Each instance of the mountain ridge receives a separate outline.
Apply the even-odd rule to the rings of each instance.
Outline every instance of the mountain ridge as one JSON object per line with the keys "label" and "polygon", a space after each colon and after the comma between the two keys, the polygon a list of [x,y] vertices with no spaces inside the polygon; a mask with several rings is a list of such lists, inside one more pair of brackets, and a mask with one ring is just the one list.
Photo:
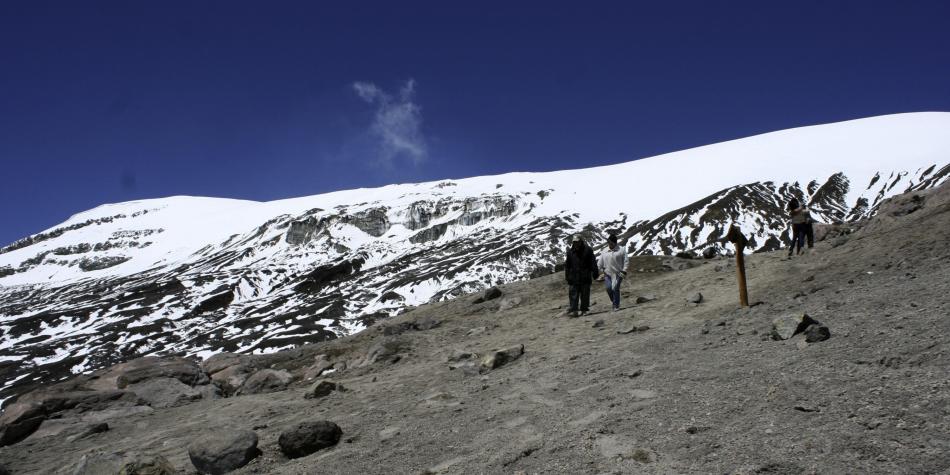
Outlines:
{"label": "mountain ridge", "polygon": [[881,117],[775,132],[616,165],[555,172],[521,173],[353,190],[269,202],[193,197],[176,197],[105,205],[77,214],[60,225],[0,249],[0,397],[10,394],[14,386],[58,379],[143,354],[184,354],[204,356],[220,351],[268,352],[346,335],[419,304],[456,297],[492,286],[554,272],[568,236],[581,232],[597,247],[611,231],[622,235],[631,254],[671,254],[710,248],[726,251],[720,240],[727,225],[735,221],[751,239],[751,250],[774,250],[787,240],[783,205],[792,195],[810,203],[817,218],[828,223],[871,217],[882,200],[903,191],[931,188],[945,182],[950,172],[950,113],[923,113]]}

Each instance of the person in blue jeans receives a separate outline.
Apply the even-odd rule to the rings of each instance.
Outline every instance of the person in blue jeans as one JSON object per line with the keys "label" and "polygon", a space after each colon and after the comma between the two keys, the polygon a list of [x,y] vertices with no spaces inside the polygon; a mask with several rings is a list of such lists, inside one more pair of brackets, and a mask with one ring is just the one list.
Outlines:
{"label": "person in blue jeans", "polygon": [[599,272],[603,275],[606,291],[612,304],[612,310],[615,312],[619,310],[621,297],[620,290],[620,285],[623,279],[626,275],[626,270],[628,263],[628,258],[626,252],[622,247],[618,246],[616,235],[610,234],[607,240],[608,248],[603,250],[600,255],[597,262]]}

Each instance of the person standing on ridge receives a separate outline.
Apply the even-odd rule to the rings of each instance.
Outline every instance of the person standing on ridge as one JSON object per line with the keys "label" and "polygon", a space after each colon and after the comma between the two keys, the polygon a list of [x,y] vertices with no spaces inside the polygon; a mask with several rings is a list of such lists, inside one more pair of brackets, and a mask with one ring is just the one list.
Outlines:
{"label": "person standing on ridge", "polygon": [[628,261],[626,251],[617,244],[617,235],[611,234],[607,238],[608,248],[603,250],[600,255],[597,262],[598,268],[600,272],[604,277],[606,291],[612,304],[612,310],[615,312],[620,310],[620,284],[626,275],[626,269]]}
{"label": "person standing on ridge", "polygon": [[579,309],[581,317],[589,311],[590,289],[592,282],[597,276],[597,265],[593,250],[583,241],[579,235],[574,235],[571,246],[567,251],[564,268],[566,281],[569,285],[569,306],[568,316],[577,317]]}
{"label": "person standing on ridge", "polygon": [[801,254],[805,239],[808,216],[805,211],[805,209],[800,203],[797,198],[792,198],[789,202],[787,208],[789,212],[792,230],[792,240],[789,248],[788,257],[792,257],[793,253]]}

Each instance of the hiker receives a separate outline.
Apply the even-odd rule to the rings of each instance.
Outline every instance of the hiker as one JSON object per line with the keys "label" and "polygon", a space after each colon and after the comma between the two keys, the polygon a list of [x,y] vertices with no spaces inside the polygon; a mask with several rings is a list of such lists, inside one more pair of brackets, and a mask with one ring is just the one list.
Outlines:
{"label": "hiker", "polygon": [[603,277],[607,294],[612,304],[612,311],[619,311],[620,307],[620,284],[626,275],[626,269],[628,260],[627,255],[625,250],[618,246],[616,235],[610,234],[607,240],[608,248],[603,250],[600,255],[597,262],[598,268]]}
{"label": "hiker", "polygon": [[814,227],[813,225],[814,221],[810,213],[810,210],[806,207],[804,207],[805,223],[803,230],[805,235],[805,239],[807,246],[809,250],[813,248],[814,240]]}
{"label": "hiker", "polygon": [[597,263],[592,249],[584,242],[580,236],[574,235],[571,246],[567,251],[564,268],[566,280],[569,285],[569,306],[568,315],[577,318],[579,309],[581,317],[589,311],[590,289],[592,282],[597,276]]}
{"label": "hiker", "polygon": [[789,212],[792,230],[792,240],[789,248],[788,257],[792,257],[793,253],[801,254],[805,239],[806,229],[806,225],[808,218],[806,210],[796,198],[792,198],[789,202],[787,208]]}

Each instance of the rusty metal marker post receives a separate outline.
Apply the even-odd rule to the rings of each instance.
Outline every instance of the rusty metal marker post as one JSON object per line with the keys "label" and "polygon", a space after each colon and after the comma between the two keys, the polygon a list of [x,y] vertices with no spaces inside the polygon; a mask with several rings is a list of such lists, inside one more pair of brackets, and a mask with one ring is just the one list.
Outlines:
{"label": "rusty metal marker post", "polygon": [[747,240],[738,227],[732,224],[725,238],[734,244],[736,251],[736,264],[739,292],[740,306],[745,307],[749,307],[744,262],[744,249],[747,244]]}

